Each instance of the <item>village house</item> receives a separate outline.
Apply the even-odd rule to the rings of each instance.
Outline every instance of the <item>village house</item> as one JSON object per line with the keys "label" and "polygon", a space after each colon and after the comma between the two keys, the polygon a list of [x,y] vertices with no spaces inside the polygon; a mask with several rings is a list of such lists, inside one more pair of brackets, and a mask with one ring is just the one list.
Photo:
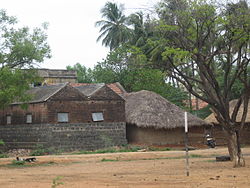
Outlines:
{"label": "village house", "polygon": [[63,84],[48,85],[32,88],[26,93],[33,97],[28,103],[28,107],[24,109],[20,107],[25,103],[19,101],[13,103],[7,108],[0,112],[0,132],[1,138],[5,143],[8,148],[33,148],[38,144],[42,144],[47,147],[51,147],[69,150],[80,149],[91,150],[116,145],[126,144],[125,111],[125,100],[116,93],[105,84],[91,84],[81,85],[73,87],[68,83],[61,83]]}
{"label": "village house", "polygon": [[[223,128],[219,124],[213,113],[212,114],[208,116],[205,120],[206,121],[209,123],[213,124],[212,131],[212,135],[216,140],[216,144],[219,145],[226,145],[227,143]],[[248,111],[244,128],[243,129],[241,132],[240,140],[241,144],[250,144],[250,104],[249,102],[248,107]],[[243,105],[241,105],[238,113],[236,119],[237,122],[239,123],[243,114]],[[229,110],[231,114],[237,102],[237,100],[233,100],[229,102],[230,107]]]}
{"label": "village house", "polygon": [[[143,91],[129,93],[125,93],[122,95],[126,102],[125,108],[126,114],[126,131],[128,143],[132,143],[150,145],[159,145],[180,146],[184,146],[184,111],[177,106],[171,103],[161,96],[153,92],[149,91],[141,90]],[[189,140],[189,146],[199,147],[204,146],[205,140],[205,134],[210,131],[210,124],[193,115],[188,112]]]}

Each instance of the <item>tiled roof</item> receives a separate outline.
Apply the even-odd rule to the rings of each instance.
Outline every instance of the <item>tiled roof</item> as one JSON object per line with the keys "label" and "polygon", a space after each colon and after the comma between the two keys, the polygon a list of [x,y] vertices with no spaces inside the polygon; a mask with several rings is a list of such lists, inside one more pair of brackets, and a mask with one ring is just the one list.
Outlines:
{"label": "tiled roof", "polygon": [[[67,85],[67,83],[62,83],[64,84],[48,85],[37,87],[32,88],[29,90],[27,92],[28,95],[31,95],[32,99],[29,103],[33,103],[46,101],[49,98],[59,91]],[[17,101],[11,104],[19,104],[23,102]]]}
{"label": "tiled roof", "polygon": [[[120,83],[116,82],[117,83],[105,84],[116,93],[120,95],[121,94],[126,93],[125,89],[122,87]],[[78,88],[83,88],[81,89],[87,88],[85,89],[90,88],[95,88],[99,86],[100,86],[100,84],[86,83],[70,83],[71,86]]]}
{"label": "tiled roof", "polygon": [[[85,95],[88,96],[90,96],[105,85],[106,84],[101,83],[97,84],[84,84],[76,86],[72,86],[76,88]],[[73,85],[72,83],[71,86]]]}

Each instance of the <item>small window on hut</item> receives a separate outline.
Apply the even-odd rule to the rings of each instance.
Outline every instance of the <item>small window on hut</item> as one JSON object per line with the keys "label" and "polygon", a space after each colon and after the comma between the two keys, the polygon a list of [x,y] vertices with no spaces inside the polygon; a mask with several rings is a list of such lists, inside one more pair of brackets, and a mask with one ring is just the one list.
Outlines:
{"label": "small window on hut", "polygon": [[32,114],[27,114],[26,117],[26,123],[32,123]]}
{"label": "small window on hut", "polygon": [[6,121],[7,125],[11,124],[11,115],[7,115],[6,117]]}
{"label": "small window on hut", "polygon": [[96,113],[92,113],[92,117],[93,121],[103,121],[104,120],[103,113],[101,112],[94,112]]}
{"label": "small window on hut", "polygon": [[59,123],[68,122],[69,121],[68,117],[68,113],[59,113],[57,114],[58,120]]}

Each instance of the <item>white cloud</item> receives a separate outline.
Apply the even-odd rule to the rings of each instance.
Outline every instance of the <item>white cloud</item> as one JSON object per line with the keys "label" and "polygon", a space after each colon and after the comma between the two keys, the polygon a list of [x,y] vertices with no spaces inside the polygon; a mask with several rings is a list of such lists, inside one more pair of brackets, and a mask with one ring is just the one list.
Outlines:
{"label": "white cloud", "polygon": [[[106,57],[109,50],[101,45],[101,42],[96,43],[96,39],[99,35],[98,28],[93,27],[95,22],[101,19],[100,10],[104,5],[106,1],[100,0],[92,0],[88,1],[78,0],[24,0],[9,0],[1,2],[1,8],[6,9],[8,14],[12,16],[16,16],[18,19],[20,24],[31,27],[39,26],[44,22],[49,22],[48,37],[48,41],[52,50],[52,58],[45,61],[45,63],[41,64],[41,67],[48,68],[65,69],[67,65],[73,65],[78,62],[88,67],[92,67],[99,61]],[[140,10],[134,8],[143,8],[151,6],[157,2],[157,0],[118,0],[113,2],[115,2],[124,4],[127,12],[134,12]]]}

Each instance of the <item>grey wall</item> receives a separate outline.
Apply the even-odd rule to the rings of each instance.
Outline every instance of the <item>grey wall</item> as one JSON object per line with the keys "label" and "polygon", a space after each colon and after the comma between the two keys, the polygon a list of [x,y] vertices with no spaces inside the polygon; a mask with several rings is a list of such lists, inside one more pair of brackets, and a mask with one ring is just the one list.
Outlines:
{"label": "grey wall", "polygon": [[0,126],[0,138],[5,142],[7,149],[23,149],[21,148],[30,149],[35,148],[38,144],[42,144],[46,147],[52,147],[56,149],[62,149],[66,151],[74,150],[78,149],[87,150],[93,150],[111,146],[116,146],[128,143],[127,142],[126,137],[126,125],[124,122],[116,123],[110,122],[108,123],[100,122],[98,123],[89,123],[67,124],[32,124],[14,125],[10,125]]}

